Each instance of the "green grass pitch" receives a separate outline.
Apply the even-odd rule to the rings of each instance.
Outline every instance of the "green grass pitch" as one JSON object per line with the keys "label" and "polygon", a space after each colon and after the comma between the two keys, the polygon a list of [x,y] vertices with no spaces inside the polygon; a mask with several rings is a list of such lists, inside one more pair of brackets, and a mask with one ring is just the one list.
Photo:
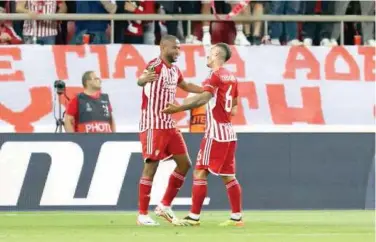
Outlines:
{"label": "green grass pitch", "polygon": [[[215,212],[207,211],[202,214],[201,227],[175,227],[159,219],[161,226],[157,227],[140,227],[135,224],[135,213],[129,212],[20,212],[14,213],[0,212],[0,242],[7,242],[143,242],[199,242],[203,241],[224,242],[375,242],[375,211],[248,211],[244,213],[245,227],[241,228],[229,227],[225,229],[216,225],[228,218],[228,212],[221,211]],[[183,217],[186,213],[178,212],[178,216]]]}

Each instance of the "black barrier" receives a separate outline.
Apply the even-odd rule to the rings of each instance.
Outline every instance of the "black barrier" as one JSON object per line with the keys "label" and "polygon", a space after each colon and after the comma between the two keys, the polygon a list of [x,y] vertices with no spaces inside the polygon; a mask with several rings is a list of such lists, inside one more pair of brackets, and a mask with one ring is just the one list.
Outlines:
{"label": "black barrier", "polygon": [[[137,210],[137,200],[138,182],[142,167],[141,147],[137,134],[113,134],[109,135],[91,134],[84,135],[62,134],[0,134],[0,210]],[[375,147],[375,134],[308,134],[304,133],[290,134],[279,134],[254,133],[239,135],[237,155],[237,176],[243,187],[243,209],[374,209],[375,173],[374,167]],[[209,177],[209,193],[205,209],[228,209],[226,190],[220,179],[216,177]],[[176,209],[187,209],[190,202],[192,179],[192,172],[178,195]],[[171,161],[162,165],[154,194],[161,195],[172,167]],[[198,134],[184,134],[192,160],[196,157],[202,135]]]}

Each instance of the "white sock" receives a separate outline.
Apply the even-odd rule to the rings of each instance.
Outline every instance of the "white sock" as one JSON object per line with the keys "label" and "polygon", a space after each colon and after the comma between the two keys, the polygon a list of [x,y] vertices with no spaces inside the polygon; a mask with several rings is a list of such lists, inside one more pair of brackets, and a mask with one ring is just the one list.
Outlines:
{"label": "white sock", "polygon": [[232,213],[231,215],[231,219],[236,220],[241,220],[242,216],[242,214],[240,213]]}
{"label": "white sock", "polygon": [[195,220],[199,220],[200,219],[200,215],[198,214],[189,213],[188,217],[189,216],[191,218]]}
{"label": "white sock", "polygon": [[243,24],[237,24],[236,27],[237,32],[242,32],[243,34]]}
{"label": "white sock", "polygon": [[210,29],[210,26],[203,26],[202,28],[204,33],[208,33]]}

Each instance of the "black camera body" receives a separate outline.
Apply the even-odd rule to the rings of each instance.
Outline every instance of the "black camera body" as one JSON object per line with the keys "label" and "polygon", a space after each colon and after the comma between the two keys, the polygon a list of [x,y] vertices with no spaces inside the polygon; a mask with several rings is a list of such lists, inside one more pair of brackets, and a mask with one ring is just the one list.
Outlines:
{"label": "black camera body", "polygon": [[64,81],[60,80],[56,80],[54,83],[54,87],[56,90],[57,94],[61,95],[62,94],[65,92],[66,85]]}

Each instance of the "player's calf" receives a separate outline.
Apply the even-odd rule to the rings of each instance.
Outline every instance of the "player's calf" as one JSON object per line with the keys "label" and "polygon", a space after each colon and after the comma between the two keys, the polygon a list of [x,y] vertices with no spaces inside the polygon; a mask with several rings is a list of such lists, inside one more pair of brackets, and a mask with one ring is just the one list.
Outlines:
{"label": "player's calf", "polygon": [[146,162],[144,168],[143,173],[139,183],[139,199],[138,197],[139,203],[139,214],[142,215],[147,215],[150,201],[150,196],[152,188],[153,179],[158,166],[158,162]]}
{"label": "player's calf", "polygon": [[184,182],[186,174],[190,168],[190,162],[189,158],[187,154],[184,154],[180,155],[174,155],[173,157],[177,165],[177,167],[170,176],[167,189],[162,199],[161,203],[166,209],[170,209],[171,204],[173,200],[177,195]]}
{"label": "player's calf", "polygon": [[234,225],[239,226],[243,224],[242,219],[242,213],[241,215],[242,205],[241,203],[242,199],[242,194],[241,187],[238,181],[235,177],[229,176],[223,176],[222,178],[225,184],[227,191],[228,196],[230,203],[232,213],[229,221],[223,223],[223,226],[226,226],[226,223],[230,226],[230,225]]}
{"label": "player's calf", "polygon": [[192,190],[192,206],[189,215],[182,220],[181,219],[177,225],[186,226],[196,226],[200,225],[200,215],[204,200],[207,194],[207,180],[208,172],[205,170],[195,170],[194,173],[194,178]]}

